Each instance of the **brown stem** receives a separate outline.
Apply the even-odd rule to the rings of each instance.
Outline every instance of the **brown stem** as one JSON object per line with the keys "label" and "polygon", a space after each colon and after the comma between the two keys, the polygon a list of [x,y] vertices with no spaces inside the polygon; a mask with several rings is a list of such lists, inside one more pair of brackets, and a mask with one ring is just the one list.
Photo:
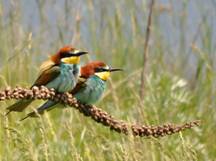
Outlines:
{"label": "brown stem", "polygon": [[146,33],[144,45],[143,60],[143,66],[141,75],[141,79],[140,94],[140,98],[143,98],[144,97],[145,87],[145,77],[147,64],[148,54],[148,47],[149,41],[151,30],[152,13],[153,12],[154,0],[151,0],[150,6],[149,9],[150,9],[149,12],[147,24]]}

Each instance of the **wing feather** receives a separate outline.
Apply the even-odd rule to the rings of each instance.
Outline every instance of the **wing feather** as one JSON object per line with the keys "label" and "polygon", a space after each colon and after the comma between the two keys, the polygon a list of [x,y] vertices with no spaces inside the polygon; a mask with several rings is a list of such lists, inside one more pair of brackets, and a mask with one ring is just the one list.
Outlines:
{"label": "wing feather", "polygon": [[56,64],[51,60],[50,59],[42,63],[40,67],[39,68],[39,74],[40,74],[46,70],[54,66]]}
{"label": "wing feather", "polygon": [[46,69],[43,71],[42,72],[33,85],[34,86],[39,86],[48,84],[48,83],[56,78],[60,73],[60,67],[56,65],[51,66],[50,68]]}
{"label": "wing feather", "polygon": [[77,93],[79,91],[81,91],[79,90],[83,88],[87,85],[86,84],[87,79],[80,77],[78,78],[78,82],[75,87],[74,87],[70,93],[73,95]]}

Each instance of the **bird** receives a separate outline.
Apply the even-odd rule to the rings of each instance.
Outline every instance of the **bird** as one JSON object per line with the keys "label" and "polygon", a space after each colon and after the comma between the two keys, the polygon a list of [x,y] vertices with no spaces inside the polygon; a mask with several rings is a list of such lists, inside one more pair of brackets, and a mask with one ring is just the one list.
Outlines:
{"label": "bird", "polygon": [[[113,72],[118,71],[122,71],[122,69],[116,68],[111,68],[103,62],[101,61],[93,61],[80,68],[81,72],[78,83],[76,85],[70,92],[80,103],[84,104],[91,105],[97,102],[101,98],[103,93],[104,93],[106,86],[106,82],[110,76],[110,73]],[[58,102],[50,101],[47,102],[47,103],[37,108],[36,112],[34,111],[30,113],[25,117],[20,120],[23,120],[29,117],[37,117],[39,113],[43,115],[44,111],[48,111],[52,109],[54,105],[58,104]]]}
{"label": "bird", "polygon": [[[81,56],[88,53],[87,51],[81,51],[77,49],[70,45],[67,45],[59,49],[59,51],[55,54],[51,56],[49,60],[44,62],[40,67],[40,72],[39,76],[34,83],[30,88],[31,89],[35,86],[44,86],[51,89],[52,87],[56,91],[60,93],[66,92],[74,88],[78,80],[78,77],[80,70],[79,64],[80,60],[80,56]],[[30,100],[21,100],[12,105],[8,107],[7,106],[8,113],[7,111],[6,115],[13,111],[18,112],[22,112],[27,106],[31,104],[33,100],[29,99]]]}
{"label": "bird", "polygon": [[97,62],[92,62],[88,64],[82,68],[82,76],[80,77],[84,78],[83,80],[79,82],[71,92],[71,93],[80,103],[90,105],[94,104],[98,101],[99,101],[103,94],[106,88],[106,83],[110,76],[111,72],[122,71],[123,71],[123,69],[117,68],[112,68],[105,64],[104,62],[100,61],[95,61]]}

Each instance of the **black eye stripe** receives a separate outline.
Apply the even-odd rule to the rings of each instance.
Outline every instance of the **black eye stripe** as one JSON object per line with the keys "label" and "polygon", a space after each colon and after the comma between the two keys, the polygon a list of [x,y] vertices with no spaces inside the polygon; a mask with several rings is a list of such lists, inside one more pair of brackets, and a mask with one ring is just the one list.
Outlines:
{"label": "black eye stripe", "polygon": [[110,71],[108,69],[100,68],[95,68],[95,72],[101,72]]}
{"label": "black eye stripe", "polygon": [[61,53],[61,58],[71,57],[71,53],[67,52],[63,52],[65,53]]}

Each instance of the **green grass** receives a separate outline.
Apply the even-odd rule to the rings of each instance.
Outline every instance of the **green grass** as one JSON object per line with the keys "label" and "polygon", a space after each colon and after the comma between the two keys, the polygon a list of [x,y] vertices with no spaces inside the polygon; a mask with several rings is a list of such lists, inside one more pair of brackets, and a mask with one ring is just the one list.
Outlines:
{"label": "green grass", "polygon": [[[78,47],[89,51],[91,55],[87,58],[82,59],[83,64],[89,60],[101,59],[114,67],[121,67],[126,70],[122,73],[116,73],[112,75],[112,81],[108,83],[108,88],[103,99],[97,105],[116,117],[132,123],[136,122],[142,124],[157,125],[169,122],[176,123],[182,123],[197,119],[202,119],[202,126],[194,129],[160,139],[125,136],[111,131],[105,127],[84,116],[72,108],[62,109],[56,109],[46,114],[40,119],[29,119],[20,123],[18,120],[43,102],[37,100],[25,113],[11,113],[8,118],[4,116],[5,108],[15,101],[0,102],[0,160],[4,161],[19,160],[45,161],[70,160],[99,161],[104,160],[149,160],[156,161],[215,160],[216,156],[216,134],[216,121],[215,58],[215,37],[214,24],[210,21],[211,17],[215,17],[215,12],[207,13],[207,3],[213,11],[213,5],[210,0],[206,3],[189,1],[170,1],[164,6],[158,1],[154,10],[152,32],[150,42],[145,96],[143,99],[139,99],[140,76],[140,70],[142,66],[142,58],[148,10],[148,4],[140,1],[136,4],[133,0],[119,1],[93,1],[89,0],[85,2],[70,1],[66,0],[66,4],[49,1],[36,1],[29,4],[30,10],[24,10],[25,2],[8,0],[9,10],[6,1],[0,0],[0,88],[3,89],[7,86],[13,86],[20,85],[25,87],[30,85],[37,78],[38,67],[49,55],[65,44],[71,43]],[[190,16],[190,9],[194,9],[198,19],[198,24]],[[32,20],[31,14],[37,15],[36,26]],[[171,27],[167,29],[163,21],[168,22]]]}

